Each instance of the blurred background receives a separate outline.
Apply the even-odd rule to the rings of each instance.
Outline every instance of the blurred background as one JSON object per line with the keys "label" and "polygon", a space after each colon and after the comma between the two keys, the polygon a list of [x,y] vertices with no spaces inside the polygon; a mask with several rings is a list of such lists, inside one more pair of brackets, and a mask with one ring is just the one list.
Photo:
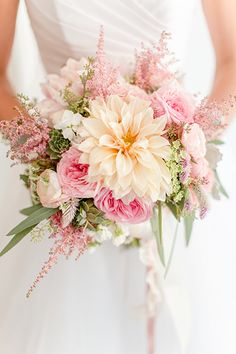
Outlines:
{"label": "blurred background", "polygon": [[[228,166],[235,165],[236,143],[236,124],[234,123],[227,132],[224,138],[228,144],[223,148],[224,160],[219,167],[221,178],[230,195],[230,199],[212,203],[212,209],[205,221],[196,224],[190,248],[186,252],[186,277],[184,281],[190,297],[190,307],[192,315],[192,327],[190,333],[190,343],[186,354],[236,354],[236,338],[235,334],[236,322],[236,284],[235,279],[236,259],[235,255],[236,237],[233,217],[236,210],[236,188],[232,190],[236,176],[236,168],[229,169]],[[9,67],[9,76],[15,91],[30,95],[40,96],[40,89],[38,83],[44,80],[45,75],[26,11],[22,0],[20,7],[17,23],[15,40]],[[185,61],[185,83],[188,89],[195,93],[201,92],[203,96],[208,94],[210,90],[214,73],[214,55],[200,1],[197,2],[189,35],[188,49]],[[10,168],[11,162],[5,158],[7,148],[1,144],[0,149],[1,170],[0,197],[0,235],[2,236],[21,219],[20,213],[13,222],[11,214],[11,210],[18,210],[30,204],[27,193],[19,179],[19,173],[21,169],[17,166]],[[8,192],[4,186],[5,180],[14,188],[15,194],[11,193],[9,198]],[[7,269],[3,270],[4,262],[0,262],[0,279],[4,279],[4,273]],[[229,210],[222,217],[222,210]],[[214,230],[213,224],[217,230],[217,234]]]}

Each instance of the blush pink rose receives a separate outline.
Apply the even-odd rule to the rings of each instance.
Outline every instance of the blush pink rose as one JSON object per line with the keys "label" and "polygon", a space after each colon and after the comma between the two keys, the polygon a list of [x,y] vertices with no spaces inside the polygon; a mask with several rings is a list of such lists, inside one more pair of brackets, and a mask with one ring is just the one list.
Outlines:
{"label": "blush pink rose", "polygon": [[194,123],[195,124],[191,124],[184,129],[183,132],[181,141],[187,152],[196,160],[197,160],[204,157],[206,153],[206,139],[204,134],[202,130],[198,124]]}
{"label": "blush pink rose", "polygon": [[89,165],[80,163],[80,159],[81,153],[77,148],[71,147],[68,151],[63,154],[62,158],[58,164],[57,167],[58,178],[63,191],[63,192],[71,197],[84,198],[90,198],[94,197],[96,186],[96,184],[87,182],[87,177],[88,173]]}
{"label": "blush pink rose", "polygon": [[154,117],[157,118],[166,113],[168,121],[169,124],[174,123],[178,124],[181,123],[193,123],[193,116],[195,108],[194,101],[191,95],[184,91],[178,83],[174,82],[175,83],[167,84],[165,85],[151,95],[151,105],[154,111]]}
{"label": "blush pink rose", "polygon": [[203,178],[208,174],[209,170],[209,165],[208,161],[204,158],[200,158],[192,162],[191,171],[191,177],[195,178],[195,179],[199,178]]}
{"label": "blush pink rose", "polygon": [[63,194],[62,191],[58,178],[57,174],[54,170],[47,169],[41,174],[37,183],[37,193],[39,197],[41,204],[45,207],[51,208],[55,208],[57,207],[62,203],[69,200],[68,196]]}
{"label": "blush pink rose", "polygon": [[111,190],[104,188],[103,187],[95,197],[94,202],[97,207],[98,208],[103,211],[108,219],[118,222],[126,222],[132,224],[137,224],[145,221],[151,218],[153,209],[153,203],[142,200],[136,198],[131,202],[129,204],[125,204],[121,199],[116,199],[114,198]]}

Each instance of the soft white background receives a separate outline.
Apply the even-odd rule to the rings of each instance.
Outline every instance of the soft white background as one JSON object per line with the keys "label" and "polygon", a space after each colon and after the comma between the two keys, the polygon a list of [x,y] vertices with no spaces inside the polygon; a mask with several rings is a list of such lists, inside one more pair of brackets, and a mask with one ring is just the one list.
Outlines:
{"label": "soft white background", "polygon": [[[225,162],[221,170],[221,174],[227,188],[232,196],[230,201],[223,201],[222,204],[216,203],[207,220],[196,227],[193,241],[188,253],[189,272],[187,272],[186,282],[189,290],[193,312],[193,320],[192,337],[186,354],[234,354],[236,349],[234,329],[236,328],[236,315],[235,300],[236,296],[235,273],[236,265],[235,248],[236,244],[233,219],[236,209],[235,205],[236,197],[235,188],[233,191],[235,171],[227,168],[235,162],[235,146],[234,139],[236,130],[234,124],[229,131],[226,138],[229,145],[225,149]],[[30,95],[33,87],[35,94],[40,91],[35,90],[35,83],[43,80],[44,74],[37,50],[23,4],[21,3],[16,33],[16,37],[9,69],[9,75],[16,90]],[[207,94],[210,90],[214,69],[214,56],[202,10],[199,2],[196,7],[191,29],[185,68],[186,74],[186,85],[192,91]],[[20,167],[9,168],[10,162],[4,158],[7,149],[1,145],[0,150],[1,167],[0,200],[0,237],[20,219],[20,214],[15,217],[16,211],[29,203],[27,194],[18,178]],[[5,186],[11,186],[15,193],[10,193],[10,198]],[[5,266],[3,261],[0,266]],[[199,254],[199,260],[195,255]]]}

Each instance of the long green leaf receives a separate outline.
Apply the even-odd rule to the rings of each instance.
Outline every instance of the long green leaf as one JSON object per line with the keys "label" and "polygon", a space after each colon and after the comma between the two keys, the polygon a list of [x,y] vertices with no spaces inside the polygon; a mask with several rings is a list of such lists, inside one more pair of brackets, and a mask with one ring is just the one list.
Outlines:
{"label": "long green leaf", "polygon": [[25,237],[34,227],[35,226],[32,226],[16,234],[5,247],[0,253],[0,257],[1,257],[11,249]]}
{"label": "long green leaf", "polygon": [[213,140],[212,140],[208,143],[211,143],[215,145],[224,145],[225,144],[224,141],[217,139]]}
{"label": "long green leaf", "polygon": [[170,253],[167,264],[164,276],[164,278],[166,278],[169,271],[170,267],[174,252],[176,242],[177,238],[179,222],[178,220],[177,222],[174,235],[171,248]]}
{"label": "long green leaf", "polygon": [[37,225],[40,222],[44,220],[49,218],[51,216],[56,213],[58,209],[52,208],[45,208],[43,207],[33,213],[27,218],[21,222],[6,235],[9,236],[17,234],[30,227],[33,226]]}
{"label": "long green leaf", "polygon": [[215,176],[219,186],[219,191],[227,198],[229,198],[229,196],[227,192],[223,186],[221,182],[217,171],[215,169],[214,173],[215,171]]}
{"label": "long green leaf", "polygon": [[184,217],[185,236],[186,247],[187,246],[188,246],[190,241],[193,228],[193,224],[195,219],[195,213],[191,213],[191,214]]}
{"label": "long green leaf", "polygon": [[42,208],[44,207],[40,204],[37,204],[30,207],[26,208],[25,208],[21,210],[20,211],[21,214],[28,216],[30,215],[37,210],[41,209]]}
{"label": "long green leaf", "polygon": [[158,205],[158,208],[154,208],[153,215],[151,222],[152,229],[156,239],[157,243],[157,247],[159,256],[164,267],[165,265],[165,259],[163,243],[163,239],[162,220],[162,207],[160,202]]}

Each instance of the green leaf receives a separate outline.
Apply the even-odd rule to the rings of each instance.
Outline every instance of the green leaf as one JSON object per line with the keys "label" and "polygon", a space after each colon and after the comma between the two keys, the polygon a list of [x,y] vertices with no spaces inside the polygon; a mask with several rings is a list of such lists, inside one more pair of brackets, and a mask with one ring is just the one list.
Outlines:
{"label": "green leaf", "polygon": [[176,226],[174,235],[171,248],[170,253],[167,264],[164,276],[164,278],[166,278],[169,270],[170,268],[171,263],[173,256],[176,242],[177,238],[178,231],[179,221],[178,221]]}
{"label": "green leaf", "polygon": [[209,141],[209,143],[211,143],[217,145],[224,145],[225,144],[224,141],[216,139],[216,140]]}
{"label": "green leaf", "polygon": [[191,213],[191,214],[185,216],[184,219],[185,235],[186,246],[188,246],[190,241],[193,228],[193,224],[195,219],[195,213]]}
{"label": "green leaf", "polygon": [[178,213],[179,215],[177,206],[170,202],[166,202],[167,207],[169,208],[175,218],[179,221],[179,218],[180,220]]}
{"label": "green leaf", "polygon": [[1,257],[5,254],[11,249],[25,237],[34,227],[35,226],[30,226],[32,227],[27,228],[20,232],[15,235],[5,247],[0,253],[0,257]]}
{"label": "green leaf", "polygon": [[219,187],[219,191],[227,198],[229,198],[229,196],[227,192],[223,186],[221,182],[217,171],[215,169],[214,174],[215,172],[215,177],[218,183]]}
{"label": "green leaf", "polygon": [[151,220],[151,224],[153,232],[156,238],[157,244],[158,253],[163,266],[165,266],[165,259],[163,243],[162,216],[162,207],[160,202],[158,205],[158,208],[155,207],[153,212],[153,216]]}
{"label": "green leaf", "polygon": [[47,219],[58,211],[58,208],[48,208],[42,207],[34,212],[27,218],[21,222],[6,235],[8,236],[17,234],[30,227],[33,226],[37,225],[40,222],[46,219]]}
{"label": "green leaf", "polygon": [[28,216],[30,215],[37,210],[41,209],[42,208],[44,207],[40,204],[37,204],[30,207],[26,208],[25,208],[21,210],[20,211],[21,214]]}

